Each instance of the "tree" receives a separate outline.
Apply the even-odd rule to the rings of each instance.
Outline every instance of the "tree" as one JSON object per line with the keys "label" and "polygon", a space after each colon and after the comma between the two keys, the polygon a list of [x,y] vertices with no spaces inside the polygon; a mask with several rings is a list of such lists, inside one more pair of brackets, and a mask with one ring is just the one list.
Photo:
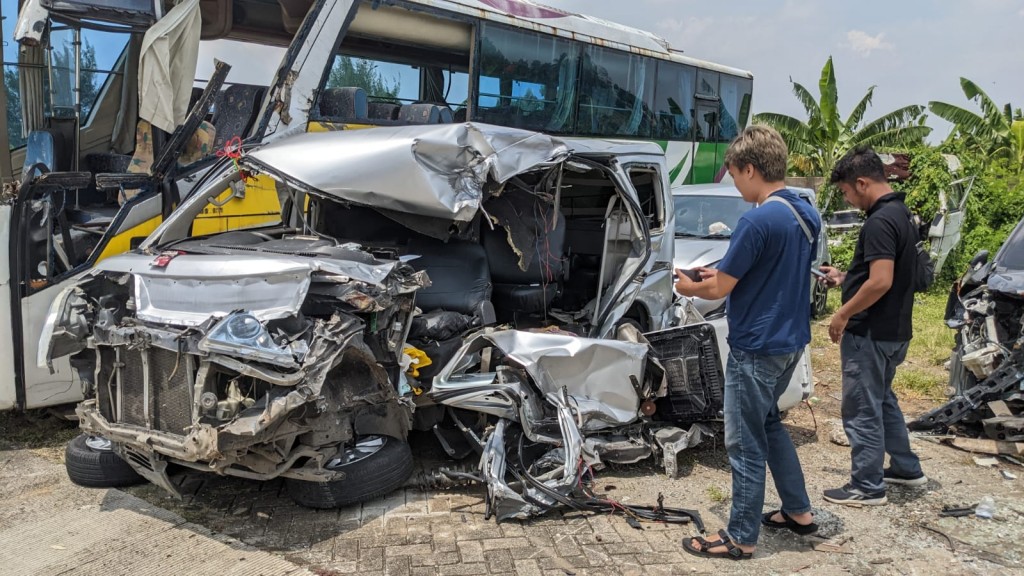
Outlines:
{"label": "tree", "polygon": [[83,124],[88,118],[92,109],[98,98],[101,89],[108,75],[97,71],[97,64],[94,45],[84,39],[81,54],[81,79],[80,90],[81,116]]}
{"label": "tree", "polygon": [[329,76],[327,86],[328,88],[341,87],[359,87],[364,89],[368,96],[378,99],[391,100],[397,102],[400,86],[399,78],[393,78],[391,82],[387,81],[377,69],[377,64],[369,60],[344,56],[339,56],[335,61]]}
{"label": "tree", "polygon": [[[823,67],[819,83],[820,96],[818,100],[801,84],[792,81],[794,93],[807,112],[808,117],[805,122],[784,114],[764,113],[755,115],[754,122],[772,126],[780,132],[790,151],[792,169],[808,176],[828,176],[837,161],[848,151],[858,146],[905,148],[921,144],[932,129],[924,125],[924,106],[910,105],[888,113],[871,122],[863,123],[866,110],[871,104],[875,86],[871,86],[844,122],[840,116],[838,106],[838,93],[831,55]],[[819,201],[825,209],[829,208],[831,194],[819,194]]]}
{"label": "tree", "polygon": [[960,84],[965,96],[979,105],[981,115],[954,105],[937,101],[929,102],[929,109],[936,115],[954,124],[954,129],[949,138],[962,137],[970,148],[993,158],[1006,158],[1019,172],[1024,171],[1024,118],[1019,107],[1014,111],[1009,103],[1000,108],[983,90],[970,80],[960,77]]}
{"label": "tree", "polygon": [[22,134],[22,127],[23,123],[18,73],[16,69],[5,67],[3,75],[4,82],[4,86],[7,92],[7,114],[9,142],[11,149],[20,147],[25,144],[25,140]]}

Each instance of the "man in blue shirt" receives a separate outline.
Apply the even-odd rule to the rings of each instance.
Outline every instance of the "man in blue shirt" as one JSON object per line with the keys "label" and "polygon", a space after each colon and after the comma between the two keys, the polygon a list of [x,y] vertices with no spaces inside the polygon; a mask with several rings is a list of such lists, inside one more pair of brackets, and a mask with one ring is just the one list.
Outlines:
{"label": "man in blue shirt", "polygon": [[[731,143],[725,155],[726,166],[744,200],[760,205],[740,218],[727,251],[717,270],[697,269],[702,279],[696,282],[677,270],[676,291],[683,295],[715,300],[727,296],[730,353],[727,363],[724,396],[725,442],[732,470],[732,506],[728,529],[720,531],[718,539],[706,540],[699,537],[683,540],[686,551],[704,557],[750,558],[756,546],[761,524],[805,534],[816,532],[803,474],[792,442],[782,422],[776,402],[784,392],[810,338],[810,271],[821,224],[816,209],[784,186],[788,149],[777,131],[763,126],[750,126]],[[781,509],[762,514],[767,463],[782,501]]]}

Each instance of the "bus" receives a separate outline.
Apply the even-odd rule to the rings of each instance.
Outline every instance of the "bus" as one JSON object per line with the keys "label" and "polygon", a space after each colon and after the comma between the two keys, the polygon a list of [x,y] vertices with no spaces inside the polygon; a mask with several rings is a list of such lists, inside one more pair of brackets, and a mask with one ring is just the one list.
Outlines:
{"label": "bus", "polygon": [[[303,132],[470,121],[541,131],[559,136],[655,141],[666,153],[672,185],[720,181],[725,146],[750,120],[751,73],[691,58],[655,34],[519,0],[188,0],[178,4],[153,0],[121,0],[115,5],[97,0],[2,0],[5,90],[0,91],[0,106],[8,111],[0,122],[0,173],[6,188],[0,204],[0,324],[10,325],[11,338],[0,347],[0,409],[64,405],[81,400],[81,383],[65,359],[50,368],[37,366],[39,336],[55,296],[102,259],[136,247],[191,190],[236,135],[249,147]],[[193,86],[189,133],[144,132],[138,117],[138,63],[144,33],[182,4],[201,12],[200,49],[194,78],[173,78],[173,85]],[[201,235],[267,224],[279,218],[280,205],[274,182],[262,176],[211,201],[191,233]],[[182,143],[200,140],[204,132],[210,139],[186,163],[184,147],[165,172],[144,171],[136,180],[116,176],[140,165],[150,166],[159,155],[147,138]],[[38,35],[35,45],[17,45],[13,40],[16,11]],[[226,77],[215,78],[214,57],[233,64]],[[32,155],[33,136],[49,145],[48,153]],[[27,174],[41,159],[51,174]],[[38,12],[38,27],[29,17]]]}
{"label": "bus", "polygon": [[318,30],[294,39],[292,48],[304,51],[307,57],[287,71],[293,75],[292,103],[301,103],[295,113],[307,112],[308,130],[341,129],[409,122],[474,121],[539,131],[556,135],[657,141],[667,155],[673,185],[720,181],[725,147],[749,122],[753,76],[748,72],[692,58],[652,33],[519,0],[398,0],[387,2],[359,0],[322,6]]}

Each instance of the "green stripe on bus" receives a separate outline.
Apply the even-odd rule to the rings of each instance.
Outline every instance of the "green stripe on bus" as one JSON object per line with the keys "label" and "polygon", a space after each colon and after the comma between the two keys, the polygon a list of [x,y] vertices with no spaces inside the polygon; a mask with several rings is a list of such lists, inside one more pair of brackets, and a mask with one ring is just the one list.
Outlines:
{"label": "green stripe on bus", "polygon": [[672,183],[676,182],[677,178],[684,167],[689,157],[689,152],[687,152],[680,161],[675,167],[671,169],[669,177],[669,181]]}
{"label": "green stripe on bus", "polygon": [[697,152],[693,164],[692,173],[693,177],[692,180],[694,184],[703,183],[713,183],[720,164],[716,153],[717,145],[714,143],[699,143],[697,147]]}

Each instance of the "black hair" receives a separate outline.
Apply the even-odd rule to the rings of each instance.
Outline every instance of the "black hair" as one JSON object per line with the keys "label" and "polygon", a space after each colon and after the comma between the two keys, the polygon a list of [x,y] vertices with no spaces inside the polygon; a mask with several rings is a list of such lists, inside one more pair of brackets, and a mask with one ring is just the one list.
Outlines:
{"label": "black hair", "polygon": [[879,182],[885,182],[884,166],[881,159],[875,151],[869,146],[859,146],[846,154],[838,161],[832,171],[830,179],[831,184],[843,183],[852,184],[859,178],[864,178]]}

